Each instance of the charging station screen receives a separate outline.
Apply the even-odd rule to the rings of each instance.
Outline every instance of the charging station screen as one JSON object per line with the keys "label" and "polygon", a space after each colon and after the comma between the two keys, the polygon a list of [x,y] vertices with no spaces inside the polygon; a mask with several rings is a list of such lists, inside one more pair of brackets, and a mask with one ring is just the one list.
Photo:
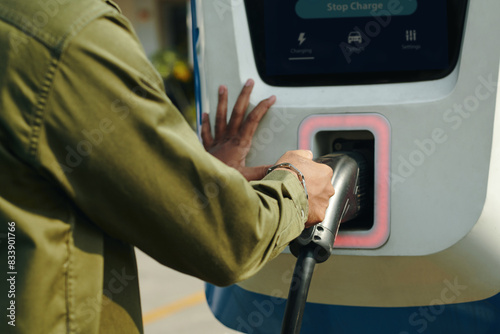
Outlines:
{"label": "charging station screen", "polygon": [[[453,61],[450,52],[450,26],[457,27],[450,20],[448,0],[265,0],[245,0],[252,34],[252,39],[259,72],[265,81],[271,84],[283,85],[347,84],[393,82],[434,79],[449,73]],[[461,29],[457,29],[454,33],[461,35]],[[466,4],[464,0],[453,2]]]}

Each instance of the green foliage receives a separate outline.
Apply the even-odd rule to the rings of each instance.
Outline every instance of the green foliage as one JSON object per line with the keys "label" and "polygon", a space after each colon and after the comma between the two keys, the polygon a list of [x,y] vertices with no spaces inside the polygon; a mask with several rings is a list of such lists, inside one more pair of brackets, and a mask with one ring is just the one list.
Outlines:
{"label": "green foliage", "polygon": [[152,63],[163,79],[167,95],[184,116],[194,130],[196,126],[196,113],[194,87],[193,75],[193,71],[186,58],[182,56],[177,52],[172,50],[160,50],[154,54],[151,58]]}

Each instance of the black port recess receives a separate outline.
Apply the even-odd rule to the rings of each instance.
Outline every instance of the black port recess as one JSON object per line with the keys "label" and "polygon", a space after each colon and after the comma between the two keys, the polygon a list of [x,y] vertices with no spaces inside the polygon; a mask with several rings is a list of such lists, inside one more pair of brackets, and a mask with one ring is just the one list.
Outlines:
{"label": "black port recess", "polygon": [[352,220],[341,224],[339,231],[366,231],[372,229],[374,222],[374,181],[375,141],[374,136],[370,131],[362,130],[356,130],[354,131],[321,131],[316,134],[315,142],[319,150],[321,155],[327,154],[332,152],[347,151],[353,151],[362,155],[366,161],[367,169],[366,187],[367,204],[366,208],[361,212],[359,216]]}

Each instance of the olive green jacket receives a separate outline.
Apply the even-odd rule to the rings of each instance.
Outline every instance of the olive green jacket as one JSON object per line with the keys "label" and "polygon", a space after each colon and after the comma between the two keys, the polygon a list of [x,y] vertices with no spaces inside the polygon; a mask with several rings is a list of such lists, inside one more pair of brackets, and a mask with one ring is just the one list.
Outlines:
{"label": "olive green jacket", "polygon": [[166,97],[160,78],[147,59],[129,23],[112,3],[99,0],[0,0],[0,314],[0,333],[107,333],[142,333],[142,325],[137,272],[133,246],[138,247],[164,265],[218,285],[227,285],[249,277],[280,252],[294,238],[300,234],[307,216],[307,201],[303,190],[295,175],[286,171],[272,172],[263,181],[248,183],[239,173],[205,152],[196,135]]}

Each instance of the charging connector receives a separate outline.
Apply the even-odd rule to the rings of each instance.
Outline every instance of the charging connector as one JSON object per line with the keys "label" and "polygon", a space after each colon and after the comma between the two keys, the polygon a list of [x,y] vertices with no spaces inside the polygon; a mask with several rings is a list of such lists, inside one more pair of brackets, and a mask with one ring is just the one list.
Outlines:
{"label": "charging connector", "polygon": [[335,195],[331,197],[323,222],[304,230],[302,234],[290,244],[290,250],[297,258],[301,248],[307,245],[311,244],[315,246],[315,258],[318,264],[327,260],[333,250],[333,246],[340,224],[346,221],[352,220],[358,216],[366,205],[366,164],[361,154],[355,152],[349,151],[332,153],[321,157],[315,161],[329,165],[333,171],[332,184],[335,190]]}

